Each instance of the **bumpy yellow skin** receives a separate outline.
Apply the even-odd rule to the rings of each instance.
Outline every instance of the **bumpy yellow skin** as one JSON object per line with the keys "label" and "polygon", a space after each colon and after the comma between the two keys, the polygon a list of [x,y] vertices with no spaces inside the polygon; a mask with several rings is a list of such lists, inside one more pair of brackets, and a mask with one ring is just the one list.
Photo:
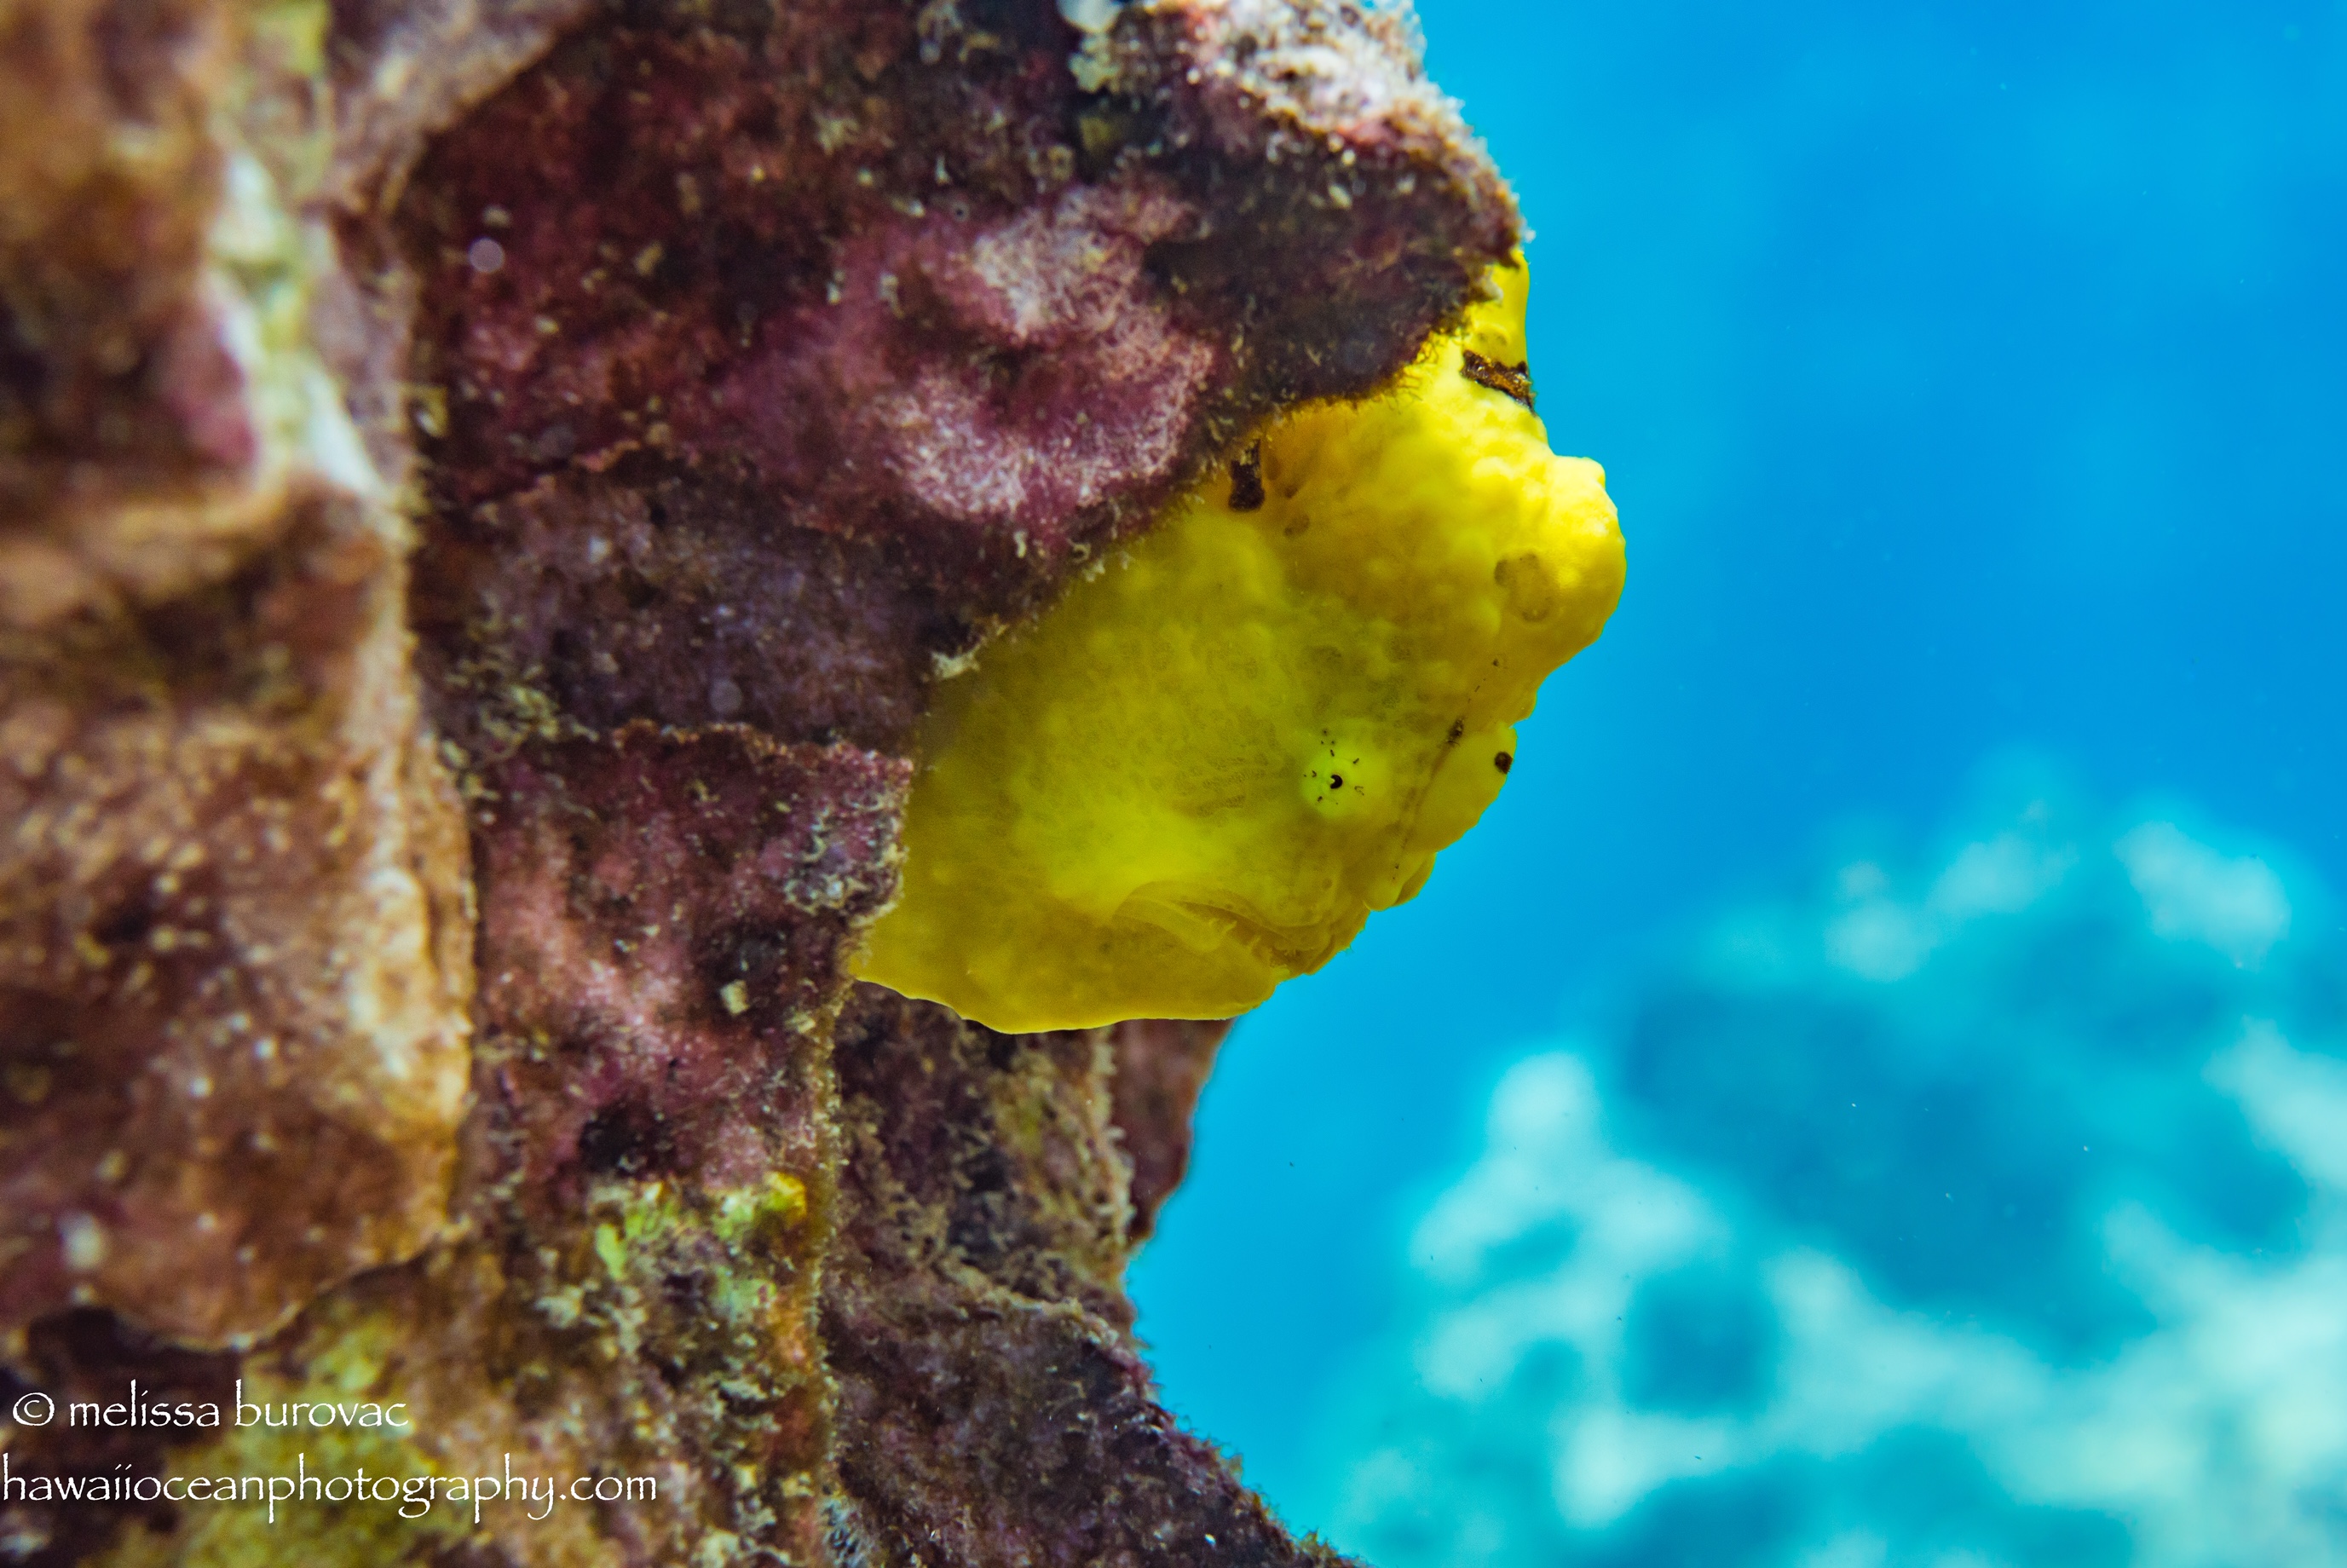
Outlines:
{"label": "bumpy yellow skin", "polygon": [[990,645],[970,674],[940,685],[906,825],[903,896],[872,930],[860,975],[1005,1031],[1082,1027],[1137,1017],[1226,1018],[1260,1003],[1282,979],[1317,968],[1354,938],[1370,913],[1414,896],[1440,851],[1470,828],[1500,790],[1541,680],[1596,637],[1620,595],[1624,560],[1614,511],[1595,463],[1555,456],[1530,408],[1464,374],[1469,350],[1502,367],[1525,362],[1522,261],[1493,271],[1491,297],[1378,396],[1295,408],[1260,433],[1261,505],[1243,510],[1251,486],[1223,475],[1176,504],[1153,532],[1024,630]]}

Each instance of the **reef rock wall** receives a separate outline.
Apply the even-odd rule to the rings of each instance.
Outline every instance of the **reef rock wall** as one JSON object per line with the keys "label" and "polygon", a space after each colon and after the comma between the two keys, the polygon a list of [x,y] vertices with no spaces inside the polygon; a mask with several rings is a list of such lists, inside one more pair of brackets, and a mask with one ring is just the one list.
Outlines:
{"label": "reef rock wall", "polygon": [[495,1472],[655,1478],[658,1496],[549,1506],[235,1505],[0,1497],[0,1558],[12,1563],[1040,1563],[1317,1560],[1153,1400],[1120,1276],[1186,1155],[1188,1116],[1220,1029],[1162,1023],[1010,1038],[846,979],[844,958],[894,892],[914,733],[933,681],[1135,530],[1268,410],[1389,376],[1518,238],[1509,195],[1419,66],[1403,18],[1313,0],[1186,0],[1061,10],[1035,0],[776,4],[770,0],[13,0],[0,6],[0,1394],[83,1400],[404,1402],[405,1430],[31,1422],[0,1426],[14,1473],[169,1479],[372,1468],[410,1488]]}

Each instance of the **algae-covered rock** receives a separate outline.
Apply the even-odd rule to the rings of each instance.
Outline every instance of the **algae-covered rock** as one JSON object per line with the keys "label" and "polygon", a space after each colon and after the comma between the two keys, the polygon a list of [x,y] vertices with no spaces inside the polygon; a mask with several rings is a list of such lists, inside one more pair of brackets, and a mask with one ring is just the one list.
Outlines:
{"label": "algae-covered rock", "polygon": [[326,320],[347,287],[314,190],[327,140],[313,97],[326,7],[19,4],[0,19],[0,1330],[74,1307],[103,1307],[184,1345],[244,1344],[282,1326],[323,1287],[422,1248],[444,1219],[466,1082],[469,982],[462,821],[423,728],[405,605],[409,528],[328,364]]}
{"label": "algae-covered rock", "polygon": [[[1024,1039],[849,983],[846,962],[898,886],[902,810],[936,681],[1150,525],[1284,407],[1371,393],[1410,362],[1519,238],[1509,196],[1389,15],[1309,0],[1160,0],[1069,20],[1048,0],[908,3],[18,0],[0,6],[0,1440],[27,1490],[0,1496],[0,1559],[15,1563],[852,1563],[1193,1562],[1209,1535],[1265,1563],[1313,1559],[1153,1397],[1119,1277],[1185,1153],[1187,1115],[1219,1029],[1164,1023]],[[406,1427],[43,1423],[22,1412],[133,1398],[179,1407],[400,1407]],[[250,1494],[287,1467],[317,1482],[361,1467],[397,1498]],[[588,1481],[543,1508],[527,1486]]]}

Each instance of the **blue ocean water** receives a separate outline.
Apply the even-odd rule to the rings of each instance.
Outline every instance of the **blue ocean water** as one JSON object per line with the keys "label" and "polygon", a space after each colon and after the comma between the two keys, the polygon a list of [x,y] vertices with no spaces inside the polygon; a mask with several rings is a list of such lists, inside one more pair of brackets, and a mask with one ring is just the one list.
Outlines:
{"label": "blue ocean water", "polygon": [[[1168,1399],[1223,1441],[1291,1521],[1387,1563],[2311,1564],[2347,1561],[2347,1289],[2336,1208],[2347,1136],[2341,914],[2347,859],[2347,5],[1525,5],[1423,0],[1430,63],[1514,179],[1533,231],[1532,367],[1553,444],[1605,463],[1630,548],[1629,589],[1603,641],[1548,683],[1503,797],[1412,903],[1241,1025],[1205,1094],[1194,1172],[1133,1276]],[[2255,1354],[2284,1346],[2305,1375],[2281,1396]],[[1641,1203],[1682,1228],[1627,1242]]]}
{"label": "blue ocean water", "polygon": [[1619,1006],[1516,1060],[1493,1091],[1476,1157],[1420,1214],[1407,1246],[1405,1302],[1383,1338],[1353,1353],[1315,1459],[1337,1491],[1326,1521],[1334,1538],[1390,1568],[1523,1563],[2093,1568],[2347,1562],[2347,947],[2335,906],[2302,866],[2161,802],[2115,813],[2014,767],[1987,796],[1922,843],[1855,835],[1779,894],[1724,909]]}

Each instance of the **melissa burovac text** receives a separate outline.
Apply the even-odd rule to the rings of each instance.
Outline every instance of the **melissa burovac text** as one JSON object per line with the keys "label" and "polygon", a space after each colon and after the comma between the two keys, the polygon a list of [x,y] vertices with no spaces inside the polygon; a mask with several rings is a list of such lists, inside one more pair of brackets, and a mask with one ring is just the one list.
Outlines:
{"label": "melissa burovac text", "polygon": [[[323,1429],[338,1427],[411,1430],[405,1402],[301,1400],[251,1402],[244,1399],[240,1378],[225,1419],[221,1405],[210,1401],[170,1400],[142,1393],[138,1381],[132,1380],[127,1399],[105,1404],[97,1400],[73,1401],[65,1406],[68,1428],[218,1428],[221,1426]],[[55,1402],[48,1395],[34,1394],[20,1399],[12,1414],[20,1426],[43,1426],[54,1419]]]}

